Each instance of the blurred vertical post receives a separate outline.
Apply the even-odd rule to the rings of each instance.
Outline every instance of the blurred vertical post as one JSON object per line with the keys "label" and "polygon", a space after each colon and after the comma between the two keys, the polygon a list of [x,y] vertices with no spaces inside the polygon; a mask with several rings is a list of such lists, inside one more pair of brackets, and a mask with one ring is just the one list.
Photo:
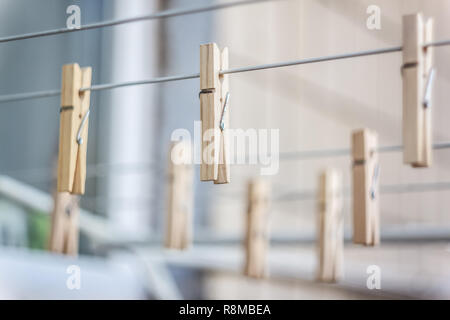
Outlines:
{"label": "blurred vertical post", "polygon": [[263,278],[266,274],[266,254],[268,247],[268,233],[267,226],[269,207],[270,189],[270,185],[268,181],[260,179],[254,179],[249,182],[248,187],[248,201],[247,222],[246,239],[245,243],[246,251],[246,261],[244,273],[248,276],[258,278]]}
{"label": "blurred vertical post", "polygon": [[[161,137],[160,124],[163,122],[159,113],[158,94],[162,88],[157,86],[132,86],[121,89],[101,92],[97,96],[101,104],[98,109],[98,131],[96,145],[97,161],[112,168],[104,179],[99,180],[97,184],[97,205],[105,211],[112,224],[113,232],[125,233],[136,241],[146,239],[153,228],[158,226],[162,205],[159,191],[161,186],[160,175],[157,170],[162,163],[162,157],[159,151]],[[159,28],[161,19],[142,23],[125,24],[118,28],[102,28],[102,52],[108,52],[102,58],[101,76],[98,82],[111,83],[150,78],[159,73],[159,55],[160,39]],[[135,0],[131,1],[111,0],[103,3],[105,10],[105,19],[117,19],[141,15],[142,13],[157,12],[162,1]]]}
{"label": "blurred vertical post", "polygon": [[191,161],[192,157],[192,149],[189,143],[183,142],[174,142],[171,146],[169,155],[168,174],[168,201],[166,227],[165,247],[172,249],[186,249],[191,245],[192,239],[192,222],[193,200],[193,170]]}
{"label": "blurred vertical post", "polygon": [[342,173],[335,169],[327,169],[319,176],[318,211],[318,245],[319,265],[317,279],[324,282],[337,282],[342,276],[343,250],[343,244],[344,240],[343,235],[342,193]]}

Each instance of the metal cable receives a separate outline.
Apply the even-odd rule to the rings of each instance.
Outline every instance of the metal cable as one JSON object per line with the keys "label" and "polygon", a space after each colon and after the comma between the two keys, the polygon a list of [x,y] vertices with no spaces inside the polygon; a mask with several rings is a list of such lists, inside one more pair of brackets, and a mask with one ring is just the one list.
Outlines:
{"label": "metal cable", "polygon": [[350,53],[346,54],[335,55],[297,60],[285,62],[269,64],[265,64],[256,66],[244,67],[232,69],[225,70],[219,73],[222,74],[230,74],[253,71],[269,69],[278,68],[297,65],[307,64],[337,60],[359,57],[372,55],[383,54],[401,51],[403,47],[395,47],[380,49],[357,52]]}
{"label": "metal cable", "polygon": [[142,21],[161,19],[193,14],[229,8],[243,5],[247,5],[270,1],[277,1],[275,0],[245,0],[241,1],[238,1],[226,3],[183,9],[172,9],[137,17],[105,21],[84,25],[79,28],[75,29],[62,28],[44,31],[30,33],[0,38],[0,43],[3,43],[15,41],[49,36],[76,32],[95,29],[120,25]]}
{"label": "metal cable", "polygon": [[[301,159],[322,158],[330,157],[349,156],[351,155],[351,148],[343,148],[341,149],[328,149],[310,150],[302,151],[286,152],[280,153],[280,160],[297,160]],[[384,153],[399,152],[403,150],[403,145],[393,145],[391,146],[383,146],[378,148],[377,151],[380,153]],[[440,143],[433,144],[433,149],[435,150],[450,149],[450,142],[442,142]]]}
{"label": "metal cable", "polygon": [[[450,190],[450,182],[432,182],[428,183],[404,184],[382,185],[380,187],[380,194],[391,194],[414,193],[420,193],[436,191],[443,191]],[[315,200],[317,197],[317,191],[311,190],[302,191],[286,193],[275,197],[275,202],[289,202],[294,201]],[[351,188],[346,186],[343,190],[343,196],[351,196]]]}
{"label": "metal cable", "polygon": [[13,94],[0,96],[0,103],[3,103],[17,101],[34,99],[58,96],[60,95],[60,90],[50,90],[46,91],[42,91],[30,93]]}
{"label": "metal cable", "polygon": [[[346,54],[334,55],[312,58],[276,63],[245,67],[224,70],[219,74],[231,74],[278,68],[314,63],[352,58],[372,55],[383,54],[401,51],[402,47],[400,46],[395,47],[356,52]],[[131,86],[160,83],[184,80],[199,78],[201,74],[197,73],[182,75],[162,77],[144,80],[116,83],[94,85],[85,88],[81,88],[79,92],[88,91],[99,91]],[[32,93],[8,95],[6,96],[0,96],[0,103],[37,98],[56,96],[60,94],[60,90],[51,90]],[[423,46],[437,46],[450,45],[450,40],[445,40],[427,44]]]}

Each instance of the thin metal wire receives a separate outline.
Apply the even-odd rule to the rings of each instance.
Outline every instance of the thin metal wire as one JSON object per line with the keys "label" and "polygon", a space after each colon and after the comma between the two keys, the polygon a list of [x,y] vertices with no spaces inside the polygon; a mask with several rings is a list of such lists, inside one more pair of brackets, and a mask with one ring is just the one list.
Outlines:
{"label": "thin metal wire", "polygon": [[[297,160],[301,159],[322,158],[334,157],[345,156],[351,156],[351,148],[343,148],[341,149],[328,149],[312,150],[300,151],[288,152],[280,153],[280,160]],[[393,145],[391,146],[383,146],[378,148],[377,151],[380,153],[386,153],[399,152],[403,150],[403,145]],[[441,142],[433,145],[433,149],[435,150],[450,149],[450,142]]]}
{"label": "thin metal wire", "polygon": [[183,9],[172,9],[137,17],[122,19],[105,21],[84,25],[77,29],[62,28],[50,30],[17,35],[0,38],[0,43],[3,43],[15,41],[49,36],[76,32],[89,30],[108,27],[143,21],[160,19],[200,13],[234,7],[238,6],[247,5],[270,1],[277,1],[275,0],[241,0],[243,1],[238,1],[226,3]]}
{"label": "thin metal wire", "polygon": [[192,79],[199,78],[201,74],[197,73],[192,74],[176,76],[161,77],[147,80],[133,81],[120,83],[116,83],[96,85],[90,87],[82,88],[81,87],[80,92],[89,91],[97,91],[113,89],[123,87],[142,85],[160,83],[176,81]]}
{"label": "thin metal wire", "polygon": [[27,100],[34,99],[52,97],[61,95],[60,94],[60,90],[49,90],[47,91],[43,91],[28,93],[23,93],[7,95],[0,96],[0,103],[4,103],[9,102]]}
{"label": "thin metal wire", "polygon": [[436,47],[450,45],[450,40],[441,40],[443,41],[439,41],[429,42],[424,44],[424,47]]}
{"label": "thin metal wire", "polygon": [[[380,187],[380,194],[384,194],[386,195],[390,194],[413,193],[422,193],[436,191],[443,191],[450,190],[450,182],[432,182],[428,183],[404,184],[382,185]],[[317,191],[311,190],[307,190],[305,191],[291,192],[280,195],[275,198],[275,202],[289,202],[294,201],[315,200],[317,197]],[[343,193],[347,197],[351,195],[351,187],[345,187]]]}
{"label": "thin metal wire", "polygon": [[402,46],[397,47],[385,48],[344,54],[304,59],[285,62],[259,65],[255,66],[245,67],[230,69],[219,72],[223,75],[226,74],[230,74],[246,72],[284,67],[322,62],[352,58],[374,55],[390,53],[395,52],[402,51]]}
{"label": "thin metal wire", "polygon": [[[231,74],[278,68],[314,63],[337,60],[344,59],[396,52],[403,50],[401,46],[371,50],[350,53],[346,54],[334,55],[312,58],[276,63],[245,67],[224,70],[219,74]],[[131,86],[160,83],[200,78],[200,73],[194,73],[192,74],[182,75],[162,77],[144,80],[116,83],[93,85],[89,87],[81,88],[79,92],[90,91],[99,91]],[[60,95],[60,90],[52,90],[50,91],[46,91],[31,93],[10,95],[6,96],[0,96],[0,103],[35,98],[39,98]],[[425,46],[437,46],[450,45],[450,40],[445,40],[443,41],[435,42],[424,45]]]}

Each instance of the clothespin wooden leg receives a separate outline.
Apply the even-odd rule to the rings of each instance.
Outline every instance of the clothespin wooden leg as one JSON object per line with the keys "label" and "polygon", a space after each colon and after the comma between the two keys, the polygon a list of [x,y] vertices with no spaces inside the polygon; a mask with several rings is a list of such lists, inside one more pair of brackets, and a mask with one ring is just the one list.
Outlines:
{"label": "clothespin wooden leg", "polygon": [[165,247],[172,249],[186,249],[190,246],[192,241],[191,237],[193,202],[193,179],[192,177],[193,173],[192,166],[188,161],[184,161],[182,157],[190,158],[191,151],[191,147],[188,143],[178,142],[171,145],[169,157],[169,172],[168,195],[168,207],[166,233]]}
{"label": "clothespin wooden leg", "polygon": [[200,46],[200,112],[202,124],[202,160],[200,172],[201,181],[213,181],[217,184],[229,183],[230,179],[229,164],[229,148],[227,131],[229,124],[229,84],[228,75],[220,75],[220,71],[228,68],[228,50],[226,47],[221,53],[216,43],[205,44]]}
{"label": "clothespin wooden leg", "polygon": [[376,133],[368,129],[362,129],[353,132],[352,137],[353,173],[353,241],[357,244],[363,244],[369,246],[374,246],[379,244],[379,180],[380,170],[378,154],[378,138]]}
{"label": "clothespin wooden leg", "polygon": [[62,193],[55,192],[54,199],[54,208],[52,214],[52,224],[50,242],[50,251],[58,253],[76,256],[78,253],[78,222],[79,210],[77,197],[66,192]]}
{"label": "clothespin wooden leg", "polygon": [[342,175],[338,170],[330,169],[322,173],[319,180],[318,206],[319,210],[318,219],[318,252],[319,258],[318,273],[317,277],[319,281],[328,282],[336,282],[341,278],[342,274],[343,250],[343,226],[342,203]]}
{"label": "clothespin wooden leg", "polygon": [[404,155],[404,163],[409,164],[414,167],[430,167],[432,162],[431,113],[431,93],[434,74],[433,63],[433,53],[431,47],[424,48],[424,44],[433,41],[433,20],[424,21],[422,14],[407,15],[403,17],[403,64],[402,68],[403,86],[403,133]]}
{"label": "clothespin wooden leg", "polygon": [[263,278],[266,274],[266,265],[265,261],[268,244],[267,231],[267,223],[269,207],[270,185],[267,181],[258,179],[260,180],[254,180],[249,183],[248,194],[247,230],[246,239],[246,261],[244,273],[248,276],[258,278]]}
{"label": "clothespin wooden leg", "polygon": [[72,64],[63,66],[62,77],[60,129],[59,151],[58,164],[58,184],[57,188],[58,192],[69,192],[75,194],[84,194],[85,189],[86,167],[87,140],[88,136],[88,123],[90,100],[90,91],[79,92],[82,87],[90,87],[91,83],[92,71],[90,67],[81,69],[78,64]]}

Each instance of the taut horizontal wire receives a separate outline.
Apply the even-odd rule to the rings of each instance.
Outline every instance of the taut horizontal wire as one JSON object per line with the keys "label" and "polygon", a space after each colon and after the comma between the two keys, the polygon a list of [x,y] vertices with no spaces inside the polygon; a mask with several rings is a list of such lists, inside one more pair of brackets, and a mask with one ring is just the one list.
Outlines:
{"label": "taut horizontal wire", "polygon": [[439,41],[429,42],[424,44],[424,47],[436,47],[450,45],[450,40],[441,40],[443,41]]}
{"label": "taut horizontal wire", "polygon": [[9,36],[0,38],[0,43],[36,38],[82,31],[114,26],[131,23],[142,21],[161,19],[193,14],[229,8],[238,6],[247,5],[263,2],[272,1],[280,1],[278,0],[241,0],[243,1],[238,1],[226,3],[183,9],[172,9],[137,17],[105,21],[84,25],[77,29],[62,28],[44,31],[30,33],[19,35]]}
{"label": "taut horizontal wire", "polygon": [[[402,50],[401,46],[387,48],[363,51],[344,54],[296,60],[284,62],[244,67],[230,69],[221,71],[221,74],[230,74],[277,68],[330,61],[367,56],[397,52]],[[201,74],[197,73],[181,75],[163,77],[144,80],[116,83],[94,85],[80,89],[81,92],[86,91],[99,91],[131,86],[169,82],[199,78]],[[60,95],[60,91],[56,90],[51,90],[49,91],[45,91],[30,93],[0,96],[0,103],[30,99],[35,98],[40,98]],[[445,40],[426,44],[423,47],[450,45],[450,40]]]}
{"label": "taut horizontal wire", "polygon": [[297,65],[316,63],[337,60],[352,58],[374,55],[390,53],[402,51],[402,46],[397,47],[385,48],[344,54],[304,59],[285,62],[269,64],[265,64],[256,66],[245,67],[230,69],[222,71],[220,74],[232,74],[237,73],[254,71],[268,69],[285,67]]}
{"label": "taut horizontal wire", "polygon": [[[314,150],[300,151],[288,152],[280,153],[280,159],[285,160],[317,158],[335,157],[342,156],[350,156],[352,150],[348,148],[343,148],[341,149],[328,149]],[[380,153],[385,153],[398,152],[403,150],[403,145],[393,145],[391,146],[383,146],[378,148],[377,151]],[[450,149],[450,142],[443,142],[439,143],[433,144],[433,149],[435,150]]]}
{"label": "taut horizontal wire", "polygon": [[[311,58],[291,61],[253,66],[225,70],[219,73],[222,74],[230,74],[277,68],[313,63],[336,60],[357,57],[401,51],[401,47],[395,47],[391,48],[381,49],[367,51],[357,52],[347,54],[337,55],[315,58]],[[85,88],[81,88],[80,91],[90,91],[112,89],[122,87],[138,85],[159,83],[182,80],[199,78],[201,74],[197,73],[177,76],[172,76],[140,81],[111,84],[97,85]]]}
{"label": "taut horizontal wire", "polygon": [[81,88],[79,92],[88,91],[98,91],[118,88],[123,87],[142,85],[168,82],[184,80],[199,78],[200,76],[199,72],[194,74],[177,76],[173,76],[163,77],[146,80],[136,81],[132,81],[120,83],[102,84],[98,85],[94,85],[90,87],[86,88]]}
{"label": "taut horizontal wire", "polygon": [[[380,194],[390,194],[413,193],[420,193],[436,191],[445,191],[450,190],[450,182],[432,182],[428,183],[401,184],[383,185],[380,186]],[[305,191],[291,192],[280,195],[274,198],[276,202],[283,202],[298,201],[313,200],[317,198],[317,191],[313,190],[307,190]],[[343,192],[344,196],[351,196],[351,187],[345,187]]]}
{"label": "taut horizontal wire", "polygon": [[59,96],[61,92],[62,91],[54,89],[56,90],[40,91],[39,92],[23,93],[7,95],[0,96],[0,103],[4,103],[9,102],[26,100],[42,98],[58,96]]}

